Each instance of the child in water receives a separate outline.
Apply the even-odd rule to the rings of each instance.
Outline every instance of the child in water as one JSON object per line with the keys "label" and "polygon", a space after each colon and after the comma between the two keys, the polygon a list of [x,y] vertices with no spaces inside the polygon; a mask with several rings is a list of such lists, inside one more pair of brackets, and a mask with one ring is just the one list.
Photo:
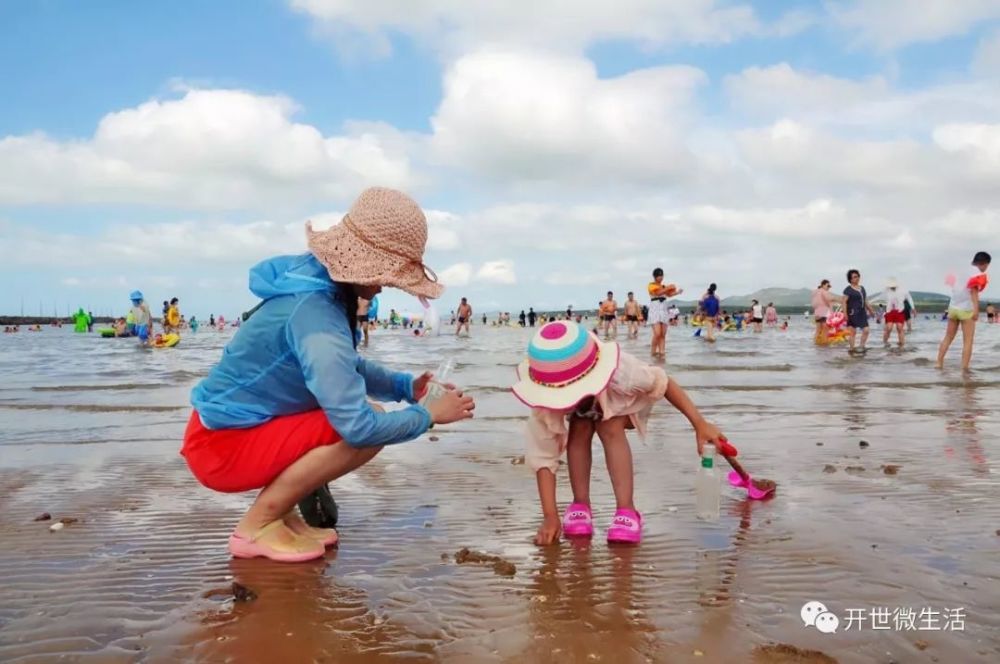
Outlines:
{"label": "child in water", "polygon": [[[635,429],[644,437],[649,413],[655,404],[664,398],[686,417],[693,427],[699,456],[706,442],[717,444],[723,433],[705,419],[678,383],[670,379],[662,368],[649,366],[621,350],[616,342],[603,342],[572,321],[546,323],[536,334],[528,346],[528,358],[518,367],[518,382],[512,387],[515,396],[532,409],[528,422],[526,463],[535,474],[544,518],[534,541],[543,546],[558,541],[561,530],[568,536],[590,537],[594,530],[589,496],[592,440],[595,432],[602,441],[617,508],[607,533],[608,543],[640,543],[643,520],[633,501],[633,462],[625,429]],[[573,499],[560,522],[557,505],[555,475],[563,450],[567,453]]]}
{"label": "child in water", "polygon": [[988,283],[987,271],[991,262],[991,257],[988,253],[980,251],[974,255],[971,266],[962,278],[949,277],[948,281],[952,287],[952,293],[946,316],[948,322],[945,334],[940,344],[935,368],[943,368],[944,360],[950,346],[961,328],[963,339],[963,346],[961,364],[962,370],[969,370],[971,359],[976,325],[980,311],[980,294],[986,287]]}

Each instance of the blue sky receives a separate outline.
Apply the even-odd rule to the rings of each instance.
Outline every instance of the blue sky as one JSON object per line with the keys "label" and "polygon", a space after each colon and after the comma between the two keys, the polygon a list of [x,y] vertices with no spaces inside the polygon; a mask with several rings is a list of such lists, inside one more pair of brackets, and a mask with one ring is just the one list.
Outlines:
{"label": "blue sky", "polygon": [[[465,294],[482,310],[588,306],[608,289],[641,291],[651,268],[660,265],[693,295],[713,279],[727,295],[769,286],[806,287],[859,266],[872,286],[894,275],[914,289],[942,290],[943,275],[989,245],[1000,219],[1000,9],[978,0],[930,1],[918,16],[902,0],[750,3],[631,0],[608,10],[603,2],[578,1],[570,18],[559,0],[538,0],[528,12],[497,3],[326,0],[198,3],[40,2],[0,4],[0,235],[0,313],[84,307],[103,312],[124,310],[128,291],[141,287],[155,302],[177,295],[190,313],[231,315],[254,303],[245,286],[247,268],[270,253],[302,250],[305,219],[334,223],[364,186],[383,184],[407,190],[427,209],[432,235],[427,257],[450,285],[442,309]],[[412,297],[387,293],[387,305],[413,309]]]}

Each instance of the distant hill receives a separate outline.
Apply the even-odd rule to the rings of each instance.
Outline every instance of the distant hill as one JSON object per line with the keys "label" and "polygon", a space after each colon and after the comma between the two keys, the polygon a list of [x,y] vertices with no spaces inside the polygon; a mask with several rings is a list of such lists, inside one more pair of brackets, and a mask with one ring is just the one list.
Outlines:
{"label": "distant hill", "polygon": [[749,306],[754,298],[765,307],[768,303],[772,303],[777,307],[789,307],[810,306],[812,290],[808,289],[765,288],[746,295],[731,296],[722,299],[722,307],[740,307]]}

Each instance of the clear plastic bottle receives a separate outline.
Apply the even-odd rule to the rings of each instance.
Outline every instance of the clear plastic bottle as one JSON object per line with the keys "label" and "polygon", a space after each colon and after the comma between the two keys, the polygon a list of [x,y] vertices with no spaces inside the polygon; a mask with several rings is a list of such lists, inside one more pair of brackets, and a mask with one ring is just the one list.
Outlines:
{"label": "clear plastic bottle", "polygon": [[716,449],[714,444],[705,444],[695,484],[696,496],[696,517],[705,520],[718,520],[720,512],[720,498],[721,488],[719,476],[715,464]]}
{"label": "clear plastic bottle", "polygon": [[448,382],[449,377],[454,367],[454,360],[449,357],[442,361],[438,367],[431,381],[428,385],[428,389],[425,395],[420,401],[420,405],[425,407],[431,402],[440,397],[445,391],[444,384]]}

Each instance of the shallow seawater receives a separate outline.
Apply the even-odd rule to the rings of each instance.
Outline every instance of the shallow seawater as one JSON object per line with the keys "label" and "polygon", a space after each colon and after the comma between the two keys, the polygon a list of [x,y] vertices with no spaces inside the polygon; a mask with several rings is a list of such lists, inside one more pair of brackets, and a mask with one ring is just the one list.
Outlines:
{"label": "shallow seawater", "polygon": [[[748,471],[779,483],[775,499],[752,504],[738,491],[724,487],[721,519],[709,525],[694,518],[693,480],[698,463],[689,424],[665,403],[654,411],[646,443],[634,439],[637,502],[645,517],[644,542],[637,548],[608,547],[602,536],[615,507],[599,444],[595,444],[593,491],[597,536],[540,550],[530,543],[539,517],[534,479],[520,461],[525,408],[507,392],[530,332],[518,329],[474,329],[472,339],[416,338],[401,331],[377,331],[367,356],[411,372],[432,369],[448,356],[457,362],[453,380],[477,396],[477,418],[383,451],[372,463],[332,487],[341,507],[341,546],[316,563],[295,565],[229,559],[225,538],[252,496],[214,494],[196,483],[177,454],[187,417],[189,388],[215,363],[232,332],[187,334],[176,349],[142,350],[130,340],[106,340],[62,329],[0,337],[0,661],[46,661],[64,657],[97,661],[272,661],[639,662],[822,661],[785,659],[753,649],[771,641],[822,652],[842,662],[929,661],[993,662],[1000,659],[1000,483],[998,477],[1000,390],[1000,326],[980,325],[971,374],[960,373],[956,347],[944,372],[932,368],[942,324],[921,318],[906,350],[882,349],[877,326],[865,356],[848,356],[844,347],[815,348],[810,326],[797,316],[788,332],[723,334],[714,346],[693,337],[691,328],[671,328],[666,368],[735,444]],[[906,610],[962,611],[962,630],[956,624],[894,625],[891,616]],[[454,554],[464,546],[502,557],[518,567],[514,577],[498,576],[489,565],[456,564]],[[837,633],[824,634],[802,624],[800,608],[815,599],[841,619]],[[45,511],[82,520],[54,534],[33,517]],[[257,600],[235,604],[225,591],[234,580],[254,590]],[[890,614],[890,630],[872,621],[847,625],[851,610],[877,615]],[[623,348],[645,359],[649,332],[637,342],[622,340]],[[568,481],[560,473],[560,502],[569,502]]]}

